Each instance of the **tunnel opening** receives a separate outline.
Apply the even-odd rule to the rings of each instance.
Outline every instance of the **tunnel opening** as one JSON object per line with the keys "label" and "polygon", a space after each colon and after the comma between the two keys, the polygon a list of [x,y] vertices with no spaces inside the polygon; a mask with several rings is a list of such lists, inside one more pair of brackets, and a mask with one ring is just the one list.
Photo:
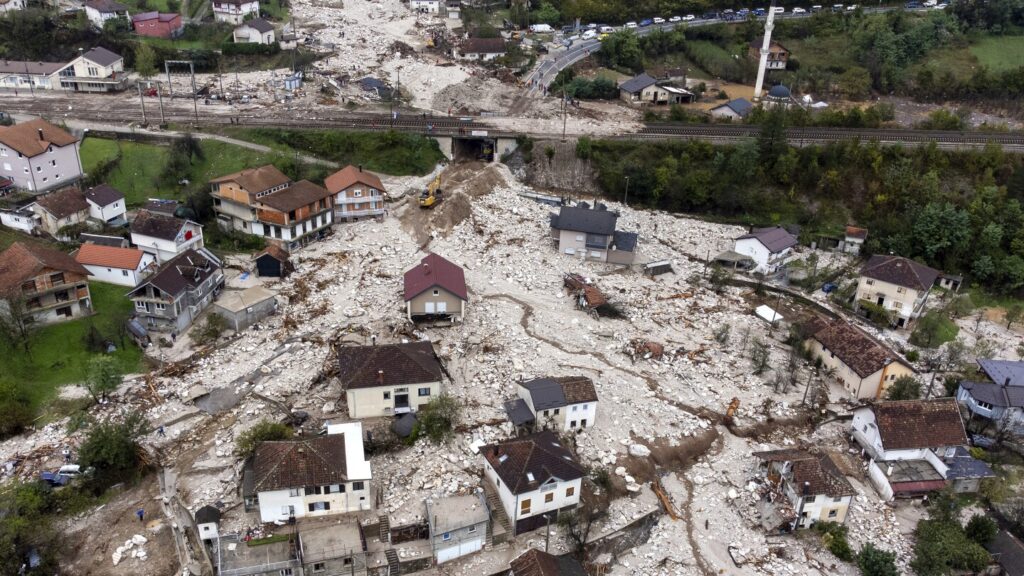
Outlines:
{"label": "tunnel opening", "polygon": [[453,160],[456,162],[480,161],[489,163],[495,161],[496,147],[496,143],[494,139],[488,138],[455,138],[453,141]]}

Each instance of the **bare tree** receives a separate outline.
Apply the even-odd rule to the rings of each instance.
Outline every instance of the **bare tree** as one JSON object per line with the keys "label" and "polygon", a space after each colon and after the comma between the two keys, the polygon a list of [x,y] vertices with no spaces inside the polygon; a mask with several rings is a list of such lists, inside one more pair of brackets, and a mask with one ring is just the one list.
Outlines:
{"label": "bare tree", "polygon": [[750,357],[754,375],[761,375],[767,368],[769,363],[770,353],[769,345],[759,338],[755,338],[752,343]]}
{"label": "bare tree", "polygon": [[25,298],[19,294],[0,299],[0,336],[12,351],[20,347],[28,357],[32,358],[32,337],[35,320],[33,313],[29,310]]}
{"label": "bare tree", "polygon": [[586,546],[593,523],[601,517],[601,513],[588,504],[581,502],[580,506],[571,511],[559,514],[557,524],[564,529],[565,535],[571,546],[571,553],[580,561],[585,560]]}

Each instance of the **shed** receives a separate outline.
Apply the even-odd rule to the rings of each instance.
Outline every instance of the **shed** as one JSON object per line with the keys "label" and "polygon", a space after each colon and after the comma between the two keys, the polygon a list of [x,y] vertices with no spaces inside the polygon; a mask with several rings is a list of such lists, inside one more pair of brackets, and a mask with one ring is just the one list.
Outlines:
{"label": "shed", "polygon": [[290,273],[294,271],[294,267],[290,261],[289,253],[282,248],[275,245],[269,245],[266,249],[259,253],[255,258],[256,267],[258,276],[263,277],[275,277],[286,278]]}
{"label": "shed", "polygon": [[219,531],[218,527],[221,514],[219,510],[212,506],[208,505],[199,509],[194,516],[201,540],[213,540],[219,538]]}
{"label": "shed", "polygon": [[672,272],[674,271],[669,260],[662,260],[660,261],[650,262],[644,266],[644,274],[651,276],[655,276]]}
{"label": "shed", "polygon": [[222,293],[220,297],[213,305],[213,311],[226,319],[228,326],[237,332],[245,329],[266,317],[276,312],[277,306],[276,297],[277,293],[261,286],[256,286],[243,290],[228,290]]}

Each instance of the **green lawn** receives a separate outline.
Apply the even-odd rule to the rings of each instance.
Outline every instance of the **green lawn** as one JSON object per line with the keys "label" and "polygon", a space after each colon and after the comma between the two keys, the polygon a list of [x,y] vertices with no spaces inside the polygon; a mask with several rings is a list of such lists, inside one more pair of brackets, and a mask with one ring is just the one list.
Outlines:
{"label": "green lawn", "polygon": [[93,305],[96,314],[90,317],[41,327],[32,337],[31,358],[22,353],[12,354],[2,376],[8,378],[23,386],[36,410],[42,410],[56,395],[57,389],[63,385],[82,381],[88,360],[94,354],[85,349],[84,338],[90,326],[94,326],[104,337],[113,341],[119,348],[114,354],[125,374],[140,370],[142,351],[128,339],[122,349],[118,340],[115,323],[131,310],[131,301],[124,297],[129,288],[97,282],[89,282]]}
{"label": "green lawn", "polygon": [[122,3],[126,5],[129,9],[130,14],[134,15],[138,13],[153,11],[164,12],[170,12],[167,0],[124,0]]}
{"label": "green lawn", "polygon": [[153,46],[171,49],[187,50],[190,49],[220,49],[220,42],[210,42],[202,40],[193,40],[175,39],[151,37],[139,37],[141,41]]}
{"label": "green lawn", "polygon": [[999,72],[1018,68],[1024,65],[1024,36],[987,36],[971,44],[969,51],[981,65],[987,66],[992,72]]}
{"label": "green lawn", "polygon": [[272,20],[282,23],[288,20],[289,16],[289,12],[286,6],[282,6],[281,0],[265,0],[260,3],[260,10]]}

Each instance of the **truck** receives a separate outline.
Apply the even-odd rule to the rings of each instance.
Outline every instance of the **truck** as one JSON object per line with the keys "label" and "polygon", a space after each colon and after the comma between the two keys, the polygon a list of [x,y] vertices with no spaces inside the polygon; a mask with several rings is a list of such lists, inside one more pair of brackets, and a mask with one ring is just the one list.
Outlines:
{"label": "truck", "polygon": [[555,31],[550,25],[546,24],[535,24],[530,26],[530,31],[534,33],[551,33]]}

